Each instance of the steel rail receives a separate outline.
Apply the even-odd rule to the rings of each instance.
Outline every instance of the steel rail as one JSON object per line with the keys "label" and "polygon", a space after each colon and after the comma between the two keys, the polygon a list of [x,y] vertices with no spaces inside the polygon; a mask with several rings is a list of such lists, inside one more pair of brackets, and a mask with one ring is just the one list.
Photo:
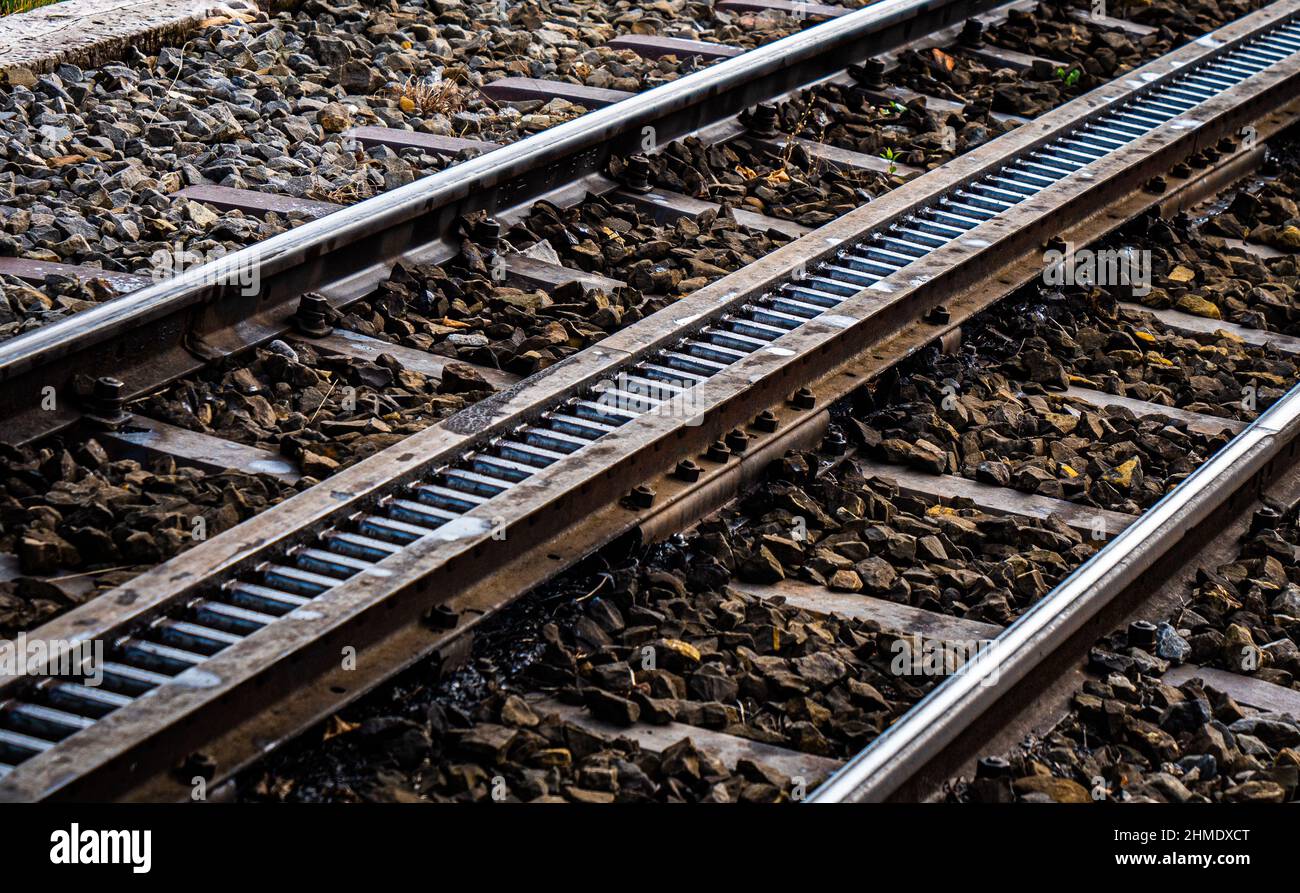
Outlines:
{"label": "steel rail", "polygon": [[[1294,100],[1300,59],[1291,57],[1201,103],[1166,128],[1157,129],[1047,187],[1042,192],[855,295],[696,385],[698,415],[688,419],[654,411],[639,417],[616,437],[597,440],[547,471],[462,515],[459,521],[398,551],[311,600],[311,610],[288,614],[17,767],[0,785],[0,798],[31,799],[86,790],[82,780],[97,775],[100,784],[131,784],[131,773],[156,771],[158,761],[213,731],[214,709],[226,708],[222,729],[273,696],[288,696],[289,677],[272,669],[324,674],[334,645],[377,640],[433,604],[452,602],[523,553],[610,503],[666,460],[695,451],[762,405],[776,405],[799,384],[869,354],[882,339],[912,326],[929,308],[982,281],[1007,256],[1035,256],[1044,228],[1103,217],[1116,199],[1200,148]],[[332,518],[372,507],[377,499],[496,434],[507,430],[691,333],[791,276],[794,269],[822,261],[1025,154],[1108,113],[1118,103],[1140,97],[1195,65],[1203,64],[1300,12],[1300,0],[1283,0],[1137,70],[1125,83],[1111,83],[849,214],[545,372],[332,478],[329,487],[310,490],[36,631],[50,642],[129,633],[167,610],[259,565],[293,545],[307,545]],[[508,546],[493,536],[498,516],[508,520]],[[0,681],[0,694],[12,695],[24,680]],[[636,523],[636,513],[628,513],[610,529]]]}
{"label": "steel rail", "polygon": [[[612,153],[641,150],[644,128],[653,127],[656,145],[730,116],[753,104],[842,71],[848,64],[1005,3],[1001,0],[883,0],[456,165],[178,275],[0,344],[0,416],[6,419],[5,441],[23,440],[77,420],[76,408],[43,406],[46,386],[66,394],[74,374],[116,376],[126,382],[128,398],[199,368],[194,355],[205,353],[205,339],[245,346],[279,335],[298,297],[305,291],[327,289],[341,301],[362,297],[400,258],[421,258],[454,235],[458,219],[473,209],[506,210],[602,168]],[[236,286],[252,272],[258,293],[246,295]],[[236,337],[224,331],[242,320],[250,320]]]}
{"label": "steel rail", "polygon": [[1232,496],[1248,485],[1286,450],[1294,454],[1300,434],[1300,389],[1297,385],[1281,399],[995,639],[990,648],[939,685],[903,717],[814,791],[808,802],[873,802],[887,799],[994,704],[1163,557],[1173,551],[1186,536]]}

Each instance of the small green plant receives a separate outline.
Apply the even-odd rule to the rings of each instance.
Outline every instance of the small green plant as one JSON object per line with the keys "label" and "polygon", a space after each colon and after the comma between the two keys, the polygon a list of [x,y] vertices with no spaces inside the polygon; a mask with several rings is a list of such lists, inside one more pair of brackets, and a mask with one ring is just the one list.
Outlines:
{"label": "small green plant", "polygon": [[900,116],[907,111],[906,106],[896,101],[891,101],[886,105],[881,107],[885,116],[895,115]]}
{"label": "small green plant", "polygon": [[15,14],[30,11],[42,6],[51,5],[60,0],[0,0],[0,16]]}
{"label": "small green plant", "polygon": [[897,172],[897,163],[900,155],[893,147],[889,147],[879,156],[889,162],[888,172],[891,176]]}
{"label": "small green plant", "polygon": [[1057,67],[1055,74],[1061,80],[1066,87],[1072,87],[1077,83],[1081,76],[1081,70],[1077,68],[1072,68],[1067,71],[1065,68]]}

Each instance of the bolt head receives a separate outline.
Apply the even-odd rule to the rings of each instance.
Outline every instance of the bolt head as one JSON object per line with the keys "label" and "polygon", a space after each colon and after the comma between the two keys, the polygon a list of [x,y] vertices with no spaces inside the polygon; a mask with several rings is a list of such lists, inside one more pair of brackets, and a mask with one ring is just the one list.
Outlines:
{"label": "bolt head", "polygon": [[702,473],[702,468],[691,459],[683,459],[677,465],[673,475],[678,479],[690,483],[698,481]]}
{"label": "bolt head", "polygon": [[799,410],[810,410],[816,407],[816,399],[814,394],[806,387],[798,390],[793,394],[789,401],[792,407]]}
{"label": "bolt head", "polygon": [[200,752],[195,752],[186,756],[177,769],[179,776],[186,782],[197,776],[209,781],[214,777],[217,766],[215,759],[208,754]]}
{"label": "bolt head", "polygon": [[627,502],[629,506],[640,509],[648,508],[652,506],[656,495],[654,490],[647,485],[642,484],[634,488],[627,496]]}
{"label": "bolt head", "polygon": [[429,626],[439,629],[452,629],[459,623],[459,613],[447,605],[437,605],[432,607],[425,613],[424,618]]}
{"label": "bolt head", "polygon": [[727,444],[720,440],[713,443],[708,449],[705,455],[706,459],[712,462],[724,463],[730,459],[731,455],[731,451]]}
{"label": "bolt head", "polygon": [[101,376],[95,380],[94,387],[94,395],[98,398],[116,398],[121,396],[125,386],[123,381],[114,377],[108,376]]}
{"label": "bolt head", "polygon": [[1154,624],[1147,621],[1138,620],[1129,624],[1127,635],[1129,646],[1144,648],[1154,645],[1156,628]]}
{"label": "bolt head", "polygon": [[770,410],[765,410],[755,418],[752,426],[756,430],[766,433],[771,433],[777,430],[779,426],[779,421],[774,413]]}
{"label": "bolt head", "polygon": [[987,756],[980,759],[977,764],[976,778],[998,778],[1009,777],[1012,771],[1011,763],[1003,757],[995,756]]}

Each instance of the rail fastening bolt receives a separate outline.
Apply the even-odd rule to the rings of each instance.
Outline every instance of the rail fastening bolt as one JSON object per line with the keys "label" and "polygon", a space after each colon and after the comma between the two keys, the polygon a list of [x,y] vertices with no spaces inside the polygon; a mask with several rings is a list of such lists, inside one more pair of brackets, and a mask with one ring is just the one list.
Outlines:
{"label": "rail fastening bolt", "polygon": [[778,117],[775,105],[768,103],[759,103],[749,116],[748,131],[754,135],[761,137],[773,137],[778,135]]}
{"label": "rail fastening bolt", "polygon": [[848,447],[848,442],[842,431],[837,427],[829,427],[821,445],[821,451],[829,455],[836,456],[844,455]]}
{"label": "rail fastening bolt", "polygon": [[933,325],[944,325],[950,322],[951,316],[949,310],[944,305],[938,305],[928,311],[925,315],[925,321]]}
{"label": "rail fastening bolt", "polygon": [[1167,189],[1167,183],[1164,177],[1158,176],[1148,181],[1145,187],[1146,191],[1155,194],[1163,194]]}
{"label": "rail fastening bolt", "polygon": [[816,399],[814,394],[806,387],[801,387],[792,396],[789,401],[790,405],[797,410],[811,410],[815,408],[816,404]]}
{"label": "rail fastening bolt", "polygon": [[297,310],[291,318],[292,325],[298,332],[313,337],[325,337],[333,331],[329,321],[329,303],[323,295],[313,292],[306,292],[301,296]]}
{"label": "rail fastening bolt", "polygon": [[439,629],[451,629],[459,624],[459,613],[447,605],[441,604],[429,608],[424,615],[425,623],[431,627]]}
{"label": "rail fastening bolt", "polygon": [[1045,250],[1054,250],[1063,253],[1067,250],[1068,245],[1065,239],[1060,236],[1053,236],[1044,243]]}
{"label": "rail fastening bolt", "polygon": [[730,459],[731,455],[730,448],[722,440],[717,440],[710,446],[706,452],[705,457],[708,461],[720,463],[725,463]]}
{"label": "rail fastening bolt", "polygon": [[1218,141],[1217,148],[1222,154],[1230,154],[1237,148],[1236,143],[1229,137],[1225,136]]}
{"label": "rail fastening bolt", "polygon": [[748,447],[750,439],[748,435],[739,429],[734,429],[726,435],[725,440],[726,444],[732,453],[739,454],[744,453]]}
{"label": "rail fastening bolt", "polygon": [[654,490],[647,485],[643,484],[635,487],[627,496],[627,503],[634,508],[643,509],[649,508],[653,505],[656,494]]}
{"label": "rail fastening bolt", "polygon": [[864,86],[871,89],[882,89],[886,87],[884,76],[886,66],[884,60],[875,57],[867,59],[861,66],[850,67],[851,74]]}
{"label": "rail fastening bolt", "polygon": [[499,221],[492,217],[487,217],[476,222],[473,227],[472,236],[476,242],[490,249],[495,249],[500,245],[502,227]]}
{"label": "rail fastening bolt", "polygon": [[1282,520],[1282,514],[1269,506],[1264,506],[1253,514],[1250,526],[1250,534],[1256,534],[1264,530],[1272,529],[1278,526]]}
{"label": "rail fastening bolt", "polygon": [[779,426],[779,421],[776,415],[770,410],[764,410],[753,421],[752,426],[754,429],[764,433],[771,433],[776,431]]}
{"label": "rail fastening bolt", "polygon": [[982,758],[977,762],[976,773],[976,778],[1008,778],[1012,773],[1012,767],[1009,761],[1002,757],[996,756],[987,756]]}
{"label": "rail fastening bolt", "polygon": [[960,43],[969,47],[978,47],[984,42],[982,37],[984,29],[983,23],[973,17],[966,20],[959,38]]}
{"label": "rail fastening bolt", "polygon": [[87,402],[89,410],[87,417],[99,427],[109,430],[114,430],[126,422],[131,416],[124,410],[125,402],[125,385],[121,380],[108,376],[101,376],[95,380]]}
{"label": "rail fastening bolt", "polygon": [[109,376],[101,376],[94,381],[93,396],[96,408],[107,414],[120,413],[124,405],[124,383],[119,379]]}
{"label": "rail fastening bolt", "polygon": [[699,480],[702,473],[702,468],[690,458],[679,461],[674,472],[674,476],[678,479],[688,483],[693,483]]}
{"label": "rail fastening bolt", "polygon": [[213,779],[217,767],[215,759],[206,753],[196,752],[187,755],[177,768],[177,773],[182,780],[187,783],[191,782],[193,778],[200,777],[207,781]]}
{"label": "rail fastening bolt", "polygon": [[1170,170],[1171,175],[1180,179],[1185,179],[1191,176],[1192,171],[1190,166],[1185,162],[1177,162]]}
{"label": "rail fastening bolt", "polygon": [[628,157],[624,178],[624,186],[630,191],[638,193],[649,193],[653,188],[650,179],[651,167],[649,158],[645,155],[637,154]]}
{"label": "rail fastening bolt", "polygon": [[1145,649],[1152,647],[1155,643],[1156,626],[1148,621],[1137,620],[1129,624],[1127,632],[1127,641],[1130,646]]}

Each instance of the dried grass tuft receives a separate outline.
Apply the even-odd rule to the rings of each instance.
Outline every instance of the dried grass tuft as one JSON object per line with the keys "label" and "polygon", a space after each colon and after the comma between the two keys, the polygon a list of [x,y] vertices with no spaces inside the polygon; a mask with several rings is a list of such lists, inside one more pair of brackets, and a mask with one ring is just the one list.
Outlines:
{"label": "dried grass tuft", "polygon": [[425,115],[440,114],[449,116],[465,108],[467,97],[459,85],[451,81],[431,81],[409,77],[395,89],[399,103],[406,112],[417,111]]}

